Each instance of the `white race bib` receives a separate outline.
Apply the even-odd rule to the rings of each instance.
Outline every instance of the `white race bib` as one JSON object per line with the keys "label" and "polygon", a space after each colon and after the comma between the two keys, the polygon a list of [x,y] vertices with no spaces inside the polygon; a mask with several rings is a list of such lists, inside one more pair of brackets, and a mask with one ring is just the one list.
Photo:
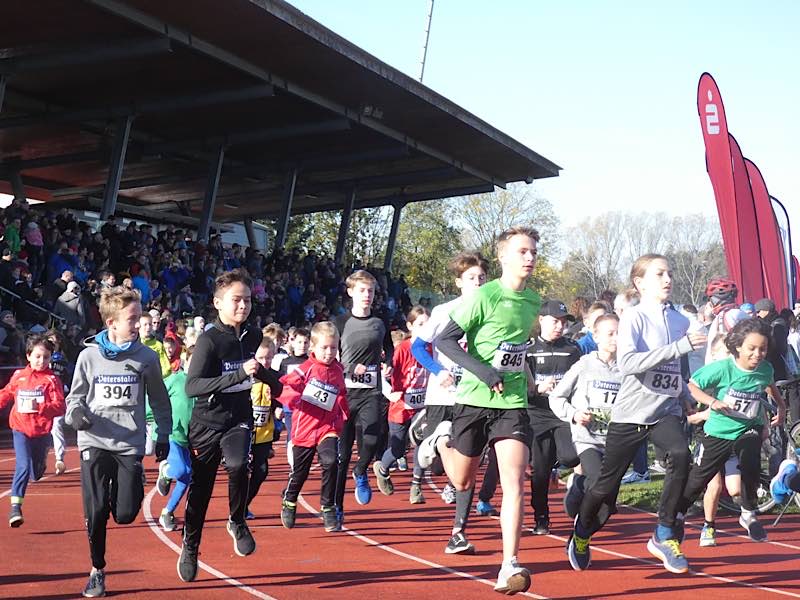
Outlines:
{"label": "white race bib", "polygon": [[19,414],[31,414],[39,412],[39,404],[44,403],[44,394],[42,388],[38,388],[34,390],[17,390],[16,399],[16,409]]}
{"label": "white race bib", "polygon": [[682,390],[682,382],[679,362],[673,362],[645,372],[643,383],[645,387],[655,394],[664,395],[672,397],[678,397]]}
{"label": "white race bib", "polygon": [[417,410],[423,408],[425,404],[426,392],[426,388],[412,388],[414,389],[409,389],[404,392],[404,408],[410,410]]}
{"label": "white race bib", "polygon": [[620,383],[618,382],[599,380],[592,380],[588,382],[587,393],[587,397],[589,408],[608,409],[615,401],[620,388]]}
{"label": "white race bib", "polygon": [[267,424],[269,420],[270,410],[270,406],[253,406],[253,410],[254,426],[257,427],[263,426]]}
{"label": "white race bib", "polygon": [[336,386],[322,382],[317,379],[312,379],[307,383],[302,395],[302,400],[319,407],[327,411],[331,411],[338,395],[339,391]]}
{"label": "white race bib", "polygon": [[140,379],[139,375],[133,374],[126,374],[124,375],[99,375],[94,377],[95,391],[95,400],[103,405],[111,407],[128,407],[138,405]]}
{"label": "white race bib", "polygon": [[742,392],[729,388],[725,396],[721,401],[729,407],[735,413],[727,415],[734,418],[752,420],[758,416],[761,406],[761,394],[754,392]]}
{"label": "white race bib", "polygon": [[360,388],[362,389],[377,388],[379,382],[378,369],[378,365],[368,365],[366,372],[360,375],[346,375],[345,382],[347,388]]}
{"label": "white race bib", "polygon": [[[243,381],[222,390],[222,393],[234,393],[252,389],[253,383],[252,378],[248,377]],[[240,361],[224,361],[222,364],[222,374],[226,374],[234,371],[238,371],[241,366],[247,361],[242,360]]]}
{"label": "white race bib", "polygon": [[495,352],[491,367],[502,373],[510,372],[508,373],[522,372],[524,369],[524,363],[526,351],[528,346],[527,342],[520,344],[514,344],[506,342],[501,342]]}

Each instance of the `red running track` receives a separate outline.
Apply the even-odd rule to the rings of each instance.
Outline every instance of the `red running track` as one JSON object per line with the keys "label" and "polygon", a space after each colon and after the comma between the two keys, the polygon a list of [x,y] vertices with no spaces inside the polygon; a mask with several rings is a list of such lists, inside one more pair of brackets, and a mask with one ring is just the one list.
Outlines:
{"label": "red running track", "polygon": [[[166,502],[149,485],[141,516],[130,526],[108,526],[107,587],[109,595],[121,598],[151,598],[158,592],[168,598],[352,599],[357,597],[448,600],[496,596],[491,587],[501,559],[499,522],[494,518],[474,517],[468,535],[479,551],[475,556],[444,555],[453,513],[430,487],[426,492],[428,504],[411,506],[407,502],[410,473],[394,473],[396,495],[387,498],[376,492],[370,506],[356,506],[351,492],[346,498],[346,533],[325,533],[315,513],[319,481],[312,471],[294,530],[282,529],[279,519],[279,496],[288,475],[283,450],[271,463],[270,476],[252,507],[258,518],[250,523],[259,549],[246,559],[235,556],[225,526],[227,506],[225,475],[221,471],[210,508],[200,558],[204,566],[195,582],[186,585],[177,578],[176,563],[181,534],[161,532],[153,520]],[[535,574],[529,597],[573,599],[586,598],[709,599],[800,598],[800,515],[785,515],[778,528],[768,527],[770,542],[757,544],[749,541],[732,518],[721,519],[717,548],[698,548],[698,529],[688,528],[684,548],[693,570],[684,576],[667,573],[646,551],[645,543],[654,523],[654,515],[624,508],[594,540],[592,568],[585,572],[572,572],[564,554],[564,543],[571,527],[560,506],[561,494],[559,489],[551,495],[553,535],[541,537],[525,532],[519,558]],[[77,451],[72,447],[67,455],[68,474],[52,476],[52,455],[46,478],[29,486],[24,508],[25,525],[15,530],[0,522],[0,598],[62,599],[79,597],[90,567],[81,506]],[[7,501],[14,464],[12,450],[0,450],[0,495]],[[156,479],[155,463],[151,457],[145,459],[149,481]]]}

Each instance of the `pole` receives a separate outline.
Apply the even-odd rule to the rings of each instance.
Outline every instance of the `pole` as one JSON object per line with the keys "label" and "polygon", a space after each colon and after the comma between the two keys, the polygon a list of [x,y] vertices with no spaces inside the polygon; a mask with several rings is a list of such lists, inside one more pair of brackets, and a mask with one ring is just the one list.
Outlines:
{"label": "pole", "polygon": [[429,0],[428,10],[428,14],[426,22],[425,36],[421,61],[421,70],[419,80],[421,82],[423,81],[426,62],[431,27],[434,5],[435,0]]}

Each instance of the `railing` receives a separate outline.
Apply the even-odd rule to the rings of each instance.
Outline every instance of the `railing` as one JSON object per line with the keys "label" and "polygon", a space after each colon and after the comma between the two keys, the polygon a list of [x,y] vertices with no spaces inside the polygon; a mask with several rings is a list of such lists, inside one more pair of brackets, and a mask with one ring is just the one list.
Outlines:
{"label": "railing", "polygon": [[0,293],[6,294],[24,302],[35,310],[49,314],[51,318],[64,323],[66,319],[39,305],[27,299],[23,298],[18,294],[11,290],[3,286],[0,286]]}

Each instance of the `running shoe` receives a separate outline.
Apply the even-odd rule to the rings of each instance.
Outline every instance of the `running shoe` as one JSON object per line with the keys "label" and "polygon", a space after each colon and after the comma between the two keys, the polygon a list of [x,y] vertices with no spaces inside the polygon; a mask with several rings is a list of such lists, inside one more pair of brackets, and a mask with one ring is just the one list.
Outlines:
{"label": "running shoe", "polygon": [[422,490],[421,485],[417,483],[411,484],[410,491],[409,500],[410,504],[425,504],[426,502]]}
{"label": "running shoe", "polygon": [[480,500],[476,506],[476,513],[480,516],[497,516],[498,512],[490,502]]}
{"label": "running shoe", "polygon": [[451,536],[445,548],[445,554],[475,554],[475,546],[469,542],[463,532],[457,532]]}
{"label": "running shoe", "polygon": [[770,485],[770,491],[776,503],[783,504],[795,492],[787,486],[788,479],[797,473],[798,469],[796,463],[789,459],[782,461],[776,474],[772,479]]}
{"label": "running shoe", "polygon": [[681,550],[679,540],[671,538],[663,541],[658,541],[653,534],[647,544],[647,548],[650,553],[661,560],[665,569],[673,573],[679,574],[688,572],[688,562]]}
{"label": "running shoe", "polygon": [[234,542],[234,550],[237,555],[243,557],[253,553],[256,548],[256,543],[246,523],[235,523],[229,519],[226,525],[226,529],[231,536]]}
{"label": "running shoe", "polygon": [[434,431],[419,444],[418,455],[419,466],[424,469],[428,469],[439,453],[435,446],[440,436],[451,436],[452,424],[450,421],[443,421],[438,425]]}
{"label": "running shoe", "polygon": [[754,513],[750,512],[746,518],[744,512],[740,515],[739,524],[747,531],[749,536],[752,541],[759,542],[767,541],[767,534],[765,528],[757,519]]}
{"label": "running shoe", "polygon": [[82,593],[83,597],[102,597],[106,595],[105,584],[105,575],[104,571],[93,568],[90,574],[86,585]]}
{"label": "running shoe", "polygon": [[650,478],[650,474],[649,470],[644,473],[639,473],[634,470],[632,470],[626,474],[620,482],[625,485],[630,484],[649,483],[651,479]]}
{"label": "running shoe", "polygon": [[575,518],[573,531],[568,540],[566,548],[567,553],[570,564],[574,570],[579,571],[588,569],[591,564],[591,552],[590,548],[591,536],[585,537],[581,537],[577,534],[578,516]]}
{"label": "running shoe", "polygon": [[584,496],[583,485],[583,480],[582,476],[572,472],[567,479],[566,490],[563,501],[565,512],[573,519],[578,513]]}
{"label": "running shoe", "polygon": [[172,480],[166,474],[168,466],[167,461],[162,461],[159,466],[159,471],[156,484],[156,488],[159,495],[163,496],[167,496],[170,491]]}
{"label": "running shoe", "polygon": [[253,520],[256,518],[255,514],[248,509],[246,512],[245,517],[246,520]]}
{"label": "running shoe", "polygon": [[498,574],[497,582],[493,590],[508,595],[513,595],[517,593],[525,592],[530,588],[531,582],[531,576],[530,571],[518,564],[516,557],[512,557],[509,561],[503,563]]}
{"label": "running shoe", "polygon": [[550,531],[550,524],[549,517],[545,515],[535,516],[535,525],[533,531],[534,535],[549,535]]}
{"label": "running shoe", "polygon": [[18,528],[24,523],[24,519],[21,508],[21,504],[15,503],[11,505],[9,516],[9,526],[13,528]]}
{"label": "running shoe", "polygon": [[58,477],[58,475],[62,475],[66,470],[66,466],[64,461],[62,460],[56,460],[55,465],[55,473]]}
{"label": "running shoe", "polygon": [[375,461],[373,464],[373,469],[376,479],[376,483],[379,490],[383,495],[389,496],[394,493],[394,487],[389,473],[384,471],[381,461]]}
{"label": "running shoe", "polygon": [[296,515],[296,503],[284,500],[282,504],[281,515],[281,522],[284,527],[291,530],[295,525]]}
{"label": "running shoe", "polygon": [[326,532],[331,532],[340,531],[340,529],[336,513],[335,507],[331,506],[327,507],[322,507],[321,509],[324,528]]}
{"label": "running shoe", "polygon": [[197,549],[191,549],[184,541],[177,564],[177,571],[180,579],[185,582],[192,582],[196,578],[198,563],[198,554]]}
{"label": "running shoe", "polygon": [[456,501],[456,491],[454,487],[449,483],[447,483],[441,494],[441,498],[444,503],[448,505],[454,504]]}
{"label": "running shoe", "polygon": [[717,545],[716,540],[716,535],[715,528],[706,524],[705,523],[701,532],[699,544],[700,547],[712,547]]}
{"label": "running shoe", "polygon": [[426,409],[423,409],[416,413],[412,419],[409,428],[409,438],[414,447],[418,446],[424,440],[424,430],[427,422],[426,413]]}
{"label": "running shoe", "polygon": [[666,465],[660,461],[656,460],[649,466],[649,470],[655,473],[660,474],[666,474]]}
{"label": "running shoe", "polygon": [[176,530],[176,521],[173,513],[164,508],[161,513],[159,518],[159,522],[162,527],[164,531],[170,532]]}
{"label": "running shoe", "polygon": [[402,471],[406,471],[408,470],[408,466],[407,459],[404,457],[399,457],[396,462],[397,466],[397,470]]}
{"label": "running shoe", "polygon": [[353,471],[353,476],[355,483],[354,493],[357,503],[361,505],[365,505],[370,503],[372,496],[372,491],[369,484],[368,477],[366,473],[358,475]]}

